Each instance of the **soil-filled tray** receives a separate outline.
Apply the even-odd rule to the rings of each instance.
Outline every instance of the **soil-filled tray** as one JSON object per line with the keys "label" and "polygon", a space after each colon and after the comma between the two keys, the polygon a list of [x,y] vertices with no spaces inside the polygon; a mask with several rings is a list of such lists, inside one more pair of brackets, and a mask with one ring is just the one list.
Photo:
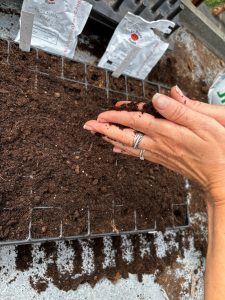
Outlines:
{"label": "soil-filled tray", "polygon": [[[19,51],[17,46],[10,47],[13,51],[9,64],[5,63],[4,55],[5,43],[0,44],[1,62],[0,85],[0,204],[1,213],[0,240],[26,240],[29,223],[30,237],[34,239],[64,236],[65,237],[92,234],[116,233],[136,230],[163,229],[170,227],[187,225],[186,205],[174,209],[174,205],[186,203],[186,190],[182,177],[160,166],[129,157],[114,154],[110,145],[106,144],[100,137],[91,135],[83,129],[83,125],[87,120],[95,118],[100,112],[112,108],[115,102],[127,98],[143,101],[145,93],[146,101],[158,90],[157,86],[131,79],[114,80],[109,74],[92,66],[87,66],[85,75],[83,64],[65,60],[65,68],[61,70],[56,65],[63,66],[61,58],[51,58],[50,63],[54,62],[54,68],[48,68],[45,54],[29,56],[29,60],[19,59],[20,55],[14,52]],[[3,222],[4,218],[15,219],[15,210],[23,211],[16,223]],[[29,67],[28,62],[37,66],[36,71]],[[40,71],[50,75],[37,72],[41,66],[46,69]],[[65,77],[59,78],[60,74]]]}

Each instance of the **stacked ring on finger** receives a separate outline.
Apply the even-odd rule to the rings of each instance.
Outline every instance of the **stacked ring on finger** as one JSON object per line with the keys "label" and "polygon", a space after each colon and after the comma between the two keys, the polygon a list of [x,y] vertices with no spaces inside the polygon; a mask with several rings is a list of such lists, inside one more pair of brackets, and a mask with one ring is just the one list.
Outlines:
{"label": "stacked ring on finger", "polygon": [[134,136],[134,138],[132,146],[134,149],[138,149],[138,147],[140,143],[144,136],[142,133],[138,132],[136,132]]}

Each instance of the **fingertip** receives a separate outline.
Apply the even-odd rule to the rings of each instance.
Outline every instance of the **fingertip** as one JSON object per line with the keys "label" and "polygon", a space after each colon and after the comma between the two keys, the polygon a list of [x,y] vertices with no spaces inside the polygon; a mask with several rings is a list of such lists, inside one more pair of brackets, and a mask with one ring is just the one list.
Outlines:
{"label": "fingertip", "polygon": [[107,122],[104,118],[100,117],[98,117],[97,120],[99,123],[107,123]]}
{"label": "fingertip", "polygon": [[101,123],[107,123],[111,121],[112,115],[113,117],[115,113],[119,113],[118,111],[114,110],[108,110],[110,111],[106,111],[99,114],[97,118],[97,121]]}
{"label": "fingertip", "polygon": [[91,120],[87,121],[83,126],[83,129],[87,130],[93,133],[94,132],[95,132],[96,125],[97,121],[95,120]]}
{"label": "fingertip", "polygon": [[184,95],[180,88],[176,85],[175,88],[176,93],[181,97],[184,97]]}
{"label": "fingertip", "polygon": [[87,129],[89,127],[93,127],[91,126],[95,123],[93,122],[97,122],[94,120],[88,120],[83,126],[84,129]]}
{"label": "fingertip", "polygon": [[90,131],[94,130],[92,128],[92,127],[86,124],[84,124],[83,129]]}
{"label": "fingertip", "polygon": [[99,114],[97,118],[97,121],[100,123],[107,123],[108,122],[107,119],[107,113],[109,112],[103,112]]}
{"label": "fingertip", "polygon": [[169,104],[169,102],[170,98],[162,94],[158,93],[156,93],[152,98],[152,102],[155,108],[161,110],[161,109],[165,109]]}
{"label": "fingertip", "polygon": [[117,147],[113,147],[113,152],[116,153],[122,153],[122,150],[121,149]]}
{"label": "fingertip", "polygon": [[178,86],[173,86],[170,91],[170,94],[172,98],[175,98],[173,97],[177,95],[177,92],[176,87]]}
{"label": "fingertip", "polygon": [[117,107],[117,108],[125,104],[128,104],[132,101],[127,101],[123,100],[125,101],[120,101],[116,102],[115,107]]}
{"label": "fingertip", "polygon": [[178,101],[183,104],[187,104],[186,103],[188,99],[177,85],[171,88],[171,97],[177,101]]}
{"label": "fingertip", "polygon": [[152,98],[152,102],[156,101],[160,96],[163,96],[163,94],[157,93],[155,93]]}

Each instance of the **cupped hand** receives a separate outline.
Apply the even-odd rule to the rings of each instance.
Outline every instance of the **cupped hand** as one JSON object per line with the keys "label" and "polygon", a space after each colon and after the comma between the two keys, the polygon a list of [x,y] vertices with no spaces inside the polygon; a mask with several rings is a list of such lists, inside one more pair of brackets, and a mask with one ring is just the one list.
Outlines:
{"label": "cupped hand", "polygon": [[[225,114],[224,107],[217,107],[192,101],[176,92],[172,89],[171,94],[176,100],[161,94],[156,94],[153,98],[153,104],[157,111],[166,119],[157,119],[146,113],[138,112],[116,111],[109,111],[101,113],[96,120],[88,121],[84,126],[84,128],[93,132],[98,132],[102,134],[105,140],[113,145],[114,152],[121,153],[133,156],[139,157],[141,148],[144,152],[145,159],[162,165],[185,176],[196,180],[206,188],[213,196],[215,205],[225,205],[225,127]],[[134,136],[136,131],[141,132],[145,135],[139,145],[139,149],[133,149],[132,147]],[[126,126],[126,128],[121,128],[115,124]]]}

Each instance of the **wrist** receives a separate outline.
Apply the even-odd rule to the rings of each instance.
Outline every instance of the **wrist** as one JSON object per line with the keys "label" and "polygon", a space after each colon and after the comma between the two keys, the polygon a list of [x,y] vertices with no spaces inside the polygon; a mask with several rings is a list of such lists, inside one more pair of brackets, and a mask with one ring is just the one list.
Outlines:
{"label": "wrist", "polygon": [[225,209],[225,188],[224,187],[222,188],[212,189],[212,190],[208,192],[210,193],[212,200],[212,204],[213,208],[220,207],[224,207]]}
{"label": "wrist", "polygon": [[225,213],[225,206],[215,206],[213,210],[213,234],[212,238],[213,242],[213,247],[217,246],[216,245],[215,243],[218,239],[219,241],[221,236],[222,235],[224,239],[225,227],[225,217],[224,219]]}
{"label": "wrist", "polygon": [[212,199],[212,206],[225,206],[225,165],[221,163],[220,168],[210,168],[211,170],[210,175],[208,178],[208,183],[206,187],[206,189],[210,195]]}
{"label": "wrist", "polygon": [[213,176],[213,179],[215,180],[210,180],[211,183],[207,186],[207,190],[210,196],[211,200],[212,207],[221,206],[225,206],[225,183],[224,181],[225,177],[225,173],[218,177],[220,178]]}

